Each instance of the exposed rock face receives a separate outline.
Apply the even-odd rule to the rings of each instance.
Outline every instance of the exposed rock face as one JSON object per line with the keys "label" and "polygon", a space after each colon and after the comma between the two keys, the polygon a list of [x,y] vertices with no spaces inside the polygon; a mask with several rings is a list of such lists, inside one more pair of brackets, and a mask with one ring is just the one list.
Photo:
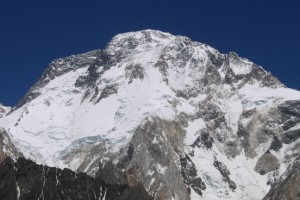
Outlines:
{"label": "exposed rock face", "polygon": [[234,191],[237,187],[235,183],[231,180],[229,176],[230,174],[230,172],[225,165],[217,160],[215,160],[214,163],[214,165],[219,171],[223,177],[224,181],[225,181],[229,184],[229,188],[230,188]]}
{"label": "exposed rock face", "polygon": [[193,149],[196,146],[200,148],[201,147],[206,147],[207,149],[211,149],[213,145],[214,141],[213,137],[206,131],[208,130],[204,130],[199,133],[201,135],[197,137],[197,138],[192,145]]}
{"label": "exposed rock face", "polygon": [[263,175],[269,172],[279,169],[280,165],[276,156],[273,155],[269,152],[268,152],[258,159],[258,160],[255,167],[255,171]]}
{"label": "exposed rock face", "polygon": [[127,177],[130,183],[137,183],[143,181],[144,186],[153,197],[158,197],[155,199],[189,199],[188,193],[181,176],[178,166],[179,156],[176,152],[181,152],[183,147],[183,142],[182,138],[183,131],[181,128],[179,123],[166,121],[155,118],[148,119],[140,126],[136,130],[131,142],[133,151],[132,159],[126,170],[127,172]]}
{"label": "exposed rock face", "polygon": [[300,169],[298,168],[292,170],[288,173],[287,174],[285,178],[283,178],[274,185],[266,196],[263,200],[291,200],[291,199],[295,200],[299,200],[300,198]]}
{"label": "exposed rock face", "polygon": [[94,178],[82,173],[77,174],[68,169],[60,169],[39,165],[31,161],[21,158],[14,162],[8,157],[5,161],[0,164],[0,198],[4,200],[11,200],[18,199],[22,200],[43,199],[47,200],[72,199],[101,200],[105,199],[112,200],[138,200],[142,199],[149,200],[151,199],[144,189],[141,187],[130,187],[127,185],[113,185],[107,184],[99,178]]}
{"label": "exposed rock face", "polygon": [[122,153],[115,166],[110,160],[114,157],[112,157],[100,167],[100,174],[105,181],[112,181],[111,174],[122,174],[121,171],[125,172],[125,177],[117,179],[113,183],[122,180],[133,186],[142,183],[144,187],[151,196],[157,199],[189,199],[189,195],[182,178],[178,164],[180,157],[178,153],[182,152],[183,144],[182,136],[183,131],[178,122],[171,122],[159,119],[159,118],[148,118],[136,129],[127,151]]}
{"label": "exposed rock face", "polygon": [[103,99],[104,98],[106,98],[113,94],[116,94],[117,92],[118,85],[114,84],[110,85],[109,85],[104,88],[101,93],[99,99],[95,102],[97,103]]}
{"label": "exposed rock face", "polygon": [[[75,185],[81,188],[87,186],[94,188],[94,182],[99,179],[106,185],[117,187],[119,192],[143,189],[151,198],[159,200],[219,199],[262,199],[272,187],[270,194],[279,191],[277,185],[289,191],[293,184],[284,184],[285,179],[299,160],[300,138],[300,92],[287,88],[268,72],[259,66],[233,52],[223,54],[204,44],[192,41],[188,38],[151,30],[116,35],[108,44],[106,48],[53,61],[45,71],[40,79],[11,111],[0,118],[0,125],[5,133],[0,141],[3,148],[0,154],[3,161],[7,156],[16,158],[20,155],[6,152],[19,152],[26,158],[43,165],[59,168],[69,168],[77,173],[83,173],[88,185]],[[20,182],[7,179],[8,189]],[[31,167],[38,168],[38,175],[41,169],[32,163]],[[89,191],[84,191],[81,195],[90,195]],[[127,189],[123,190],[116,186],[121,185]],[[68,172],[74,181],[74,173]],[[75,195],[72,185],[70,194]],[[37,182],[41,180],[30,177]],[[52,189],[52,178],[49,183]]]}
{"label": "exposed rock face", "polygon": [[11,109],[10,107],[3,106],[0,102],[0,118],[4,117]]}
{"label": "exposed rock face", "polygon": [[2,163],[8,157],[16,160],[20,155],[18,151],[15,147],[10,138],[6,132],[5,130],[0,128],[0,163]]}
{"label": "exposed rock face", "polygon": [[180,159],[182,168],[181,170],[182,176],[184,180],[188,190],[189,194],[191,193],[191,188],[198,194],[199,194],[201,197],[203,193],[202,191],[206,189],[206,185],[205,184],[199,176],[197,172],[195,164],[192,161],[188,155],[186,155],[186,156]]}

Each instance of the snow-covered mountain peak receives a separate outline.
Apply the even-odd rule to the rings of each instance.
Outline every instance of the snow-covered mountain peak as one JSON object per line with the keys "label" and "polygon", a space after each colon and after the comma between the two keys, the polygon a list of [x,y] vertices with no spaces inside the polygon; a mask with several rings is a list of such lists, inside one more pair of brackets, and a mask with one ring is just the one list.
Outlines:
{"label": "snow-covered mountain peak", "polygon": [[139,45],[147,43],[164,43],[168,41],[173,40],[177,36],[172,35],[169,33],[163,32],[156,30],[146,29],[148,30],[145,30],[133,32],[122,33],[115,36],[114,36],[109,44],[110,45],[118,44],[121,45],[126,41],[129,43],[124,44],[126,45],[130,44],[130,42],[134,42],[131,44],[139,44]]}
{"label": "snow-covered mountain peak", "polygon": [[[204,44],[192,41],[188,38],[183,36],[176,36],[156,30],[146,30],[142,31],[119,34],[112,39],[104,50],[97,50],[83,54],[70,56],[65,58],[54,60],[45,71],[40,79],[37,83],[18,104],[15,108],[18,108],[39,95],[39,89],[53,79],[71,71],[88,67],[88,70],[82,72],[82,76],[77,80],[76,85],[85,85],[93,88],[100,80],[100,75],[109,69],[127,65],[124,74],[131,81],[134,76],[145,77],[145,67],[157,67],[163,76],[165,81],[170,85],[172,89],[177,91],[183,95],[188,90],[198,94],[205,86],[214,84],[216,86],[223,83],[229,84],[231,88],[239,88],[248,83],[252,84],[257,83],[261,86],[276,87],[282,87],[281,83],[269,73],[265,71],[260,67],[232,52],[227,55],[219,53],[218,51]],[[123,73],[121,68],[117,73]]]}
{"label": "snow-covered mountain peak", "polygon": [[[40,163],[61,168],[65,167],[95,175],[100,162],[100,175],[114,174],[114,178],[104,177],[106,181],[114,183],[130,182],[133,186],[137,182],[141,182],[149,194],[167,199],[198,199],[201,195],[207,199],[235,199],[246,197],[257,199],[265,195],[269,188],[267,182],[279,177],[291,163],[293,159],[284,155],[297,145],[297,134],[300,122],[296,117],[298,109],[299,92],[287,88],[268,72],[245,58],[241,58],[235,53],[223,54],[209,46],[193,41],[186,37],[173,35],[153,30],[146,30],[116,35],[110,42],[105,49],[92,51],[87,53],[54,60],[45,71],[40,79],[30,90],[10,114],[0,119],[0,126],[4,128],[19,151],[26,157]],[[262,163],[267,159],[273,160],[275,168],[266,168]],[[290,110],[289,105],[296,110]]]}

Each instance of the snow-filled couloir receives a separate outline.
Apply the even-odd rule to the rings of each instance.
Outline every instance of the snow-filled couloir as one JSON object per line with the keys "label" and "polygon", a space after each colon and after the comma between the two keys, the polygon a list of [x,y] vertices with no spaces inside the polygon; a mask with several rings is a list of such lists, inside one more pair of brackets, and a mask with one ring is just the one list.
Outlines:
{"label": "snow-filled couloir", "polygon": [[54,60],[45,71],[42,76],[19,103],[7,115],[0,119],[0,127],[4,128],[18,150],[27,158],[42,164],[86,172],[92,176],[98,173],[109,183],[127,183],[131,185],[141,184],[154,199],[262,199],[268,192],[273,184],[285,177],[287,172],[297,160],[295,156],[298,152],[300,124],[300,92],[286,87],[264,69],[232,52],[223,54],[204,44],[192,41],[188,38],[153,30],[147,30],[116,35],[104,50],[97,50],[82,54]]}

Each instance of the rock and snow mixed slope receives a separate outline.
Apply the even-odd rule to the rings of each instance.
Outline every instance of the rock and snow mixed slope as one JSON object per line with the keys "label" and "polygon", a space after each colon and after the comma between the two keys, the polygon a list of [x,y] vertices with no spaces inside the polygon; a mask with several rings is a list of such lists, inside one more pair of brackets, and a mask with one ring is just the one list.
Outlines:
{"label": "rock and snow mixed slope", "polygon": [[2,105],[0,102],[0,118],[4,117],[10,110],[12,108]]}
{"label": "rock and snow mixed slope", "polygon": [[97,173],[105,181],[110,184],[128,184],[132,186],[142,185],[153,199],[262,199],[268,192],[272,185],[278,186],[288,175],[298,169],[298,163],[300,128],[300,92],[287,88],[268,72],[246,59],[239,57],[236,53],[222,54],[207,45],[192,41],[188,38],[151,30],[116,35],[104,50],[98,50],[53,61],[39,80],[19,103],[8,115],[0,119],[0,127],[3,127],[20,153],[26,158],[41,164],[63,168],[69,168],[78,172],[85,172],[93,176]]}

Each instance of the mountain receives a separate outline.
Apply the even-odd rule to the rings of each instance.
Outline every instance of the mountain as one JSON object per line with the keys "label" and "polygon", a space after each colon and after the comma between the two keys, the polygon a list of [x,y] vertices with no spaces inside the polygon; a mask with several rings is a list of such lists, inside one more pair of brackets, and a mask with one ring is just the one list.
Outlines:
{"label": "mountain", "polygon": [[[2,150],[6,157],[0,170],[9,168],[13,176],[4,180],[3,185],[14,182],[10,188],[22,185],[18,170],[25,168],[29,169],[23,173],[29,182],[33,181],[27,173],[40,174],[40,170],[29,172],[32,168],[47,168],[55,171],[67,168],[93,182],[98,180],[101,184],[113,186],[122,185],[130,191],[137,191],[137,196],[122,199],[140,199],[146,195],[155,200],[225,199],[300,199],[299,172],[300,118],[300,92],[286,87],[276,78],[259,66],[233,52],[224,55],[208,45],[193,41],[186,37],[173,35],[155,30],[145,30],[116,35],[107,45],[105,49],[54,60],[44,72],[41,77],[18,104],[5,116],[0,119],[0,126],[9,139],[11,150]],[[26,199],[26,192],[31,191],[35,188],[30,186],[19,191],[19,199]],[[46,199],[51,198],[45,195],[43,187],[38,192]],[[95,197],[104,199],[107,194],[100,196],[98,188]],[[74,199],[85,199],[89,197],[77,195]],[[107,196],[112,195],[114,190],[110,189]],[[74,193],[75,186],[67,189]],[[88,183],[82,187],[95,187]],[[74,174],[72,180],[78,181]],[[88,189],[84,194],[90,194]]]}

